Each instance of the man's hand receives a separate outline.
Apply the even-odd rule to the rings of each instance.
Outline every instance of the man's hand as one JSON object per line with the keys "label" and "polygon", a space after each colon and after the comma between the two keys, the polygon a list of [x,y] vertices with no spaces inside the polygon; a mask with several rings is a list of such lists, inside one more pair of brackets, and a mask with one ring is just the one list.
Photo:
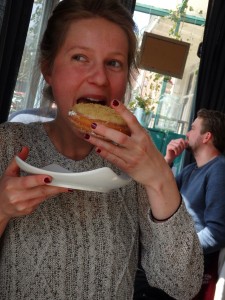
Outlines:
{"label": "man's hand", "polygon": [[180,155],[187,147],[188,146],[188,142],[185,140],[181,138],[175,140],[171,140],[169,144],[167,146],[166,154],[164,158],[165,158],[166,162],[170,165],[173,163],[174,159]]}

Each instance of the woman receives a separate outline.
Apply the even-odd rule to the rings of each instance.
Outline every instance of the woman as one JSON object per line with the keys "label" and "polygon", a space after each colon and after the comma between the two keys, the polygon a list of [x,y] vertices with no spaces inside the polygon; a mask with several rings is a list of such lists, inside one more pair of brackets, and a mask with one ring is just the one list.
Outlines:
{"label": "woman", "polygon": [[[0,226],[1,230],[0,251],[0,269],[4,277],[0,276],[0,299],[7,299],[131,299],[133,294],[133,284],[137,265],[139,240],[142,244],[142,263],[151,285],[161,288],[177,299],[191,299],[198,291],[201,284],[202,272],[202,252],[192,222],[181,201],[172,173],[161,155],[156,149],[145,131],[122,103],[135,60],[136,43],[133,20],[129,13],[115,1],[84,0],[64,0],[59,3],[50,19],[42,41],[40,59],[41,69],[51,95],[58,108],[57,116],[52,122],[27,124],[9,123],[1,125],[0,134],[1,175],[0,184]],[[56,163],[74,172],[80,172],[107,166],[119,173],[121,169],[134,179],[127,186],[105,193],[75,190],[50,186],[51,177],[44,175],[32,175],[22,176],[14,158],[16,154],[29,163],[38,167],[42,167],[51,163]],[[68,112],[73,105],[84,101],[93,101],[111,105],[127,122],[131,131],[130,137],[99,124],[92,124],[92,128],[98,133],[114,141],[114,144],[78,132],[69,121]]]}

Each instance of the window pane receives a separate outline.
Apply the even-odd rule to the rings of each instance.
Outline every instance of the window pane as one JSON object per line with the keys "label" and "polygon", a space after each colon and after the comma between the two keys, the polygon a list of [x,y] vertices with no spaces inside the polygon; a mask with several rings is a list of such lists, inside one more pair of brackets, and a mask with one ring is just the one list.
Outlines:
{"label": "window pane", "polygon": [[[187,1],[187,7],[182,5],[185,1],[177,0],[172,1],[142,0],[137,0],[136,5],[136,10],[134,14],[134,19],[138,26],[139,32],[139,44],[141,48],[144,31],[164,37],[189,43],[190,47],[182,79],[155,73],[145,68],[140,68],[140,73],[132,94],[131,108],[137,116],[141,124],[146,127],[155,128],[162,130],[169,130],[178,133],[185,134],[188,129],[193,102],[200,59],[197,55],[199,45],[203,38],[205,21],[208,4],[208,0],[195,1],[191,0]],[[136,96],[147,103],[153,102],[152,107],[151,118],[141,117],[140,110],[135,110],[136,100]],[[166,54],[159,63],[163,62],[166,66]],[[184,9],[183,14],[179,13]]]}
{"label": "window pane", "polygon": [[46,24],[47,20],[52,9],[56,2],[59,2],[55,0],[52,1],[48,0],[35,0],[34,3],[30,22],[23,54],[18,75],[11,106],[10,114],[23,109],[29,109],[40,106],[41,93],[39,88],[41,80],[41,75],[39,70],[38,61],[38,52],[39,42]]}

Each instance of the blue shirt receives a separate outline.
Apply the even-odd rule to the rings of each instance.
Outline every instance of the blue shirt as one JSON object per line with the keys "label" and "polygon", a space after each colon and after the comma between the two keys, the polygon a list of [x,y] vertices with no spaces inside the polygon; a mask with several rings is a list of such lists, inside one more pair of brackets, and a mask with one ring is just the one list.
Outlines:
{"label": "blue shirt", "polygon": [[215,252],[225,247],[225,156],[220,155],[203,166],[198,168],[196,163],[193,163],[185,167],[176,178],[177,184],[188,211],[194,220],[197,233],[205,254]]}

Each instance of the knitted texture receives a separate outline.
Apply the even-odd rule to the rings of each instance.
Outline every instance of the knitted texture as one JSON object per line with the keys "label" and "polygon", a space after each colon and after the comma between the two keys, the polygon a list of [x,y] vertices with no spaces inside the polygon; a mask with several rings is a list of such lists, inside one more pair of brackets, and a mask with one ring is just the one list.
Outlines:
{"label": "knitted texture", "polygon": [[[143,246],[142,263],[145,269],[150,284],[163,289],[176,299],[191,299],[198,290],[201,283],[202,269],[202,253],[193,224],[183,205],[173,217],[166,222],[160,223],[154,223],[149,217],[149,206],[144,189],[132,180],[127,186],[107,193],[101,193],[77,190],[72,193],[64,193],[46,200],[31,214],[23,217],[11,219],[0,241],[0,299],[9,300],[69,300],[73,299],[88,300],[131,300],[133,293],[133,285],[137,264],[139,233],[140,227]],[[80,172],[94,169],[105,166],[111,167],[117,174],[121,172],[100,157],[93,151],[83,160],[76,161],[69,159],[58,153],[46,134],[42,123],[35,123],[26,125],[17,123],[8,123],[0,125],[0,174],[2,174],[12,158],[25,145],[30,148],[28,163],[37,167],[41,167],[54,163],[74,172]],[[24,171],[20,175],[27,175]]]}

